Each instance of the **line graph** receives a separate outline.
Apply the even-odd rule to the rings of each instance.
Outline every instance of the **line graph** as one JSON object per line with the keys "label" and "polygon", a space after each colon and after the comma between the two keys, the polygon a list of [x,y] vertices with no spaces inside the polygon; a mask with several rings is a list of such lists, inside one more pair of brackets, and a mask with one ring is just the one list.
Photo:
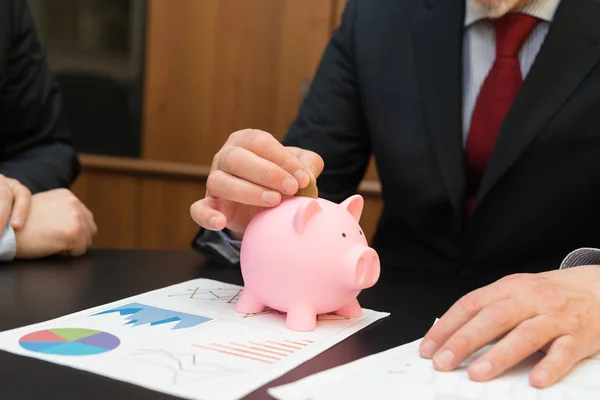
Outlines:
{"label": "line graph", "polygon": [[192,300],[199,300],[224,301],[227,303],[236,303],[243,289],[233,288],[212,288],[206,289],[198,287],[185,290],[185,292],[168,295],[168,297],[185,297]]}
{"label": "line graph", "polygon": [[[235,288],[222,288],[224,287],[206,288],[197,287],[193,288],[189,288],[182,292],[168,295],[168,297],[181,297],[193,300],[220,301],[225,303],[234,304],[238,301],[243,289]],[[243,314],[241,318],[251,318],[268,315],[275,314],[281,315],[286,313],[281,311],[276,310],[266,306],[263,311],[256,313],[251,313]],[[325,314],[317,315],[317,321],[349,320],[350,318],[337,315],[335,312]]]}
{"label": "line graph", "polygon": [[162,349],[142,349],[130,355],[137,361],[160,366],[169,369],[172,373],[172,378],[169,380],[174,384],[181,384],[194,381],[196,382],[201,379],[212,379],[218,376],[223,377],[228,375],[246,372],[246,368],[232,368],[221,365],[217,363],[203,361],[198,354],[185,352],[177,353]]}
{"label": "line graph", "polygon": [[278,341],[269,340],[265,341],[249,341],[242,343],[231,341],[225,344],[219,343],[211,343],[208,345],[192,344],[192,346],[206,350],[212,351],[236,357],[268,364],[272,364],[281,361],[290,355],[304,348],[313,342],[309,340],[284,340]]}

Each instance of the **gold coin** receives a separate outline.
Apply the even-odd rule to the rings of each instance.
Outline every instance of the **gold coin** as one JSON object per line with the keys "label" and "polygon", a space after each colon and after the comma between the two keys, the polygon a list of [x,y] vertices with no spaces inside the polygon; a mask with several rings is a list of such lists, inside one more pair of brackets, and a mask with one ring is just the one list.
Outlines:
{"label": "gold coin", "polygon": [[296,192],[295,196],[301,196],[313,198],[318,198],[318,189],[316,183],[312,178],[307,187],[303,188],[301,188]]}

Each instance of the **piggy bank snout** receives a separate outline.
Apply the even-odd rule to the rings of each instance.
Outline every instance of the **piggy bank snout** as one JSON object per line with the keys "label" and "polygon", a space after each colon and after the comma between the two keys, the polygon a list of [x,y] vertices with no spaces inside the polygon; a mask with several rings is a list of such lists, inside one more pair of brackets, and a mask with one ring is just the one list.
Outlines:
{"label": "piggy bank snout", "polygon": [[380,262],[379,257],[376,251],[369,247],[360,247],[354,250],[356,257],[354,263],[353,286],[360,289],[365,289],[374,286],[378,280],[380,275]]}

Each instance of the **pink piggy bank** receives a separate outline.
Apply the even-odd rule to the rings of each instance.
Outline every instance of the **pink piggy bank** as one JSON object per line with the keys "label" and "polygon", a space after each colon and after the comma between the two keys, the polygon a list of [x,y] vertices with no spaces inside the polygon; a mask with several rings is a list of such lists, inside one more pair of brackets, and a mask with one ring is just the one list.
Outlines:
{"label": "pink piggy bank", "polygon": [[359,225],[359,220],[363,210],[364,200],[360,195],[353,195],[340,204],[319,198],[295,197],[285,199],[276,207],[263,210],[252,219],[244,233],[240,255],[241,270],[244,282],[244,289],[235,307],[236,311],[242,313],[259,313],[266,307],[286,313],[286,328],[297,331],[310,331],[315,329],[318,315],[332,312],[345,317],[357,317],[363,314],[357,299],[359,292],[374,285],[380,277],[380,263],[378,254],[370,247]]}

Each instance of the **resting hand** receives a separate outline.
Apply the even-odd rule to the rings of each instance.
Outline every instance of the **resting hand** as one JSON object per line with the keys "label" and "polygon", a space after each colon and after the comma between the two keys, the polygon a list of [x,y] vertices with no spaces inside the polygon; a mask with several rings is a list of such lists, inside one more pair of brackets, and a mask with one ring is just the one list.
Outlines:
{"label": "resting hand", "polygon": [[544,357],[532,370],[529,377],[532,386],[540,388],[550,386],[565,376],[576,363],[600,350],[600,266],[584,266],[535,274],[517,274],[506,277],[490,285],[471,292],[455,303],[429,331],[422,340],[420,350],[422,357],[433,358],[434,367],[441,371],[453,370],[474,353],[483,347],[498,339],[488,350],[468,366],[468,375],[475,381],[485,381],[495,377],[539,350],[546,352]]}
{"label": "resting hand", "polygon": [[309,173],[316,179],[323,169],[323,160],[313,152],[293,147],[286,147],[270,134],[259,130],[248,129],[232,133],[219,152],[215,155],[207,181],[206,197],[192,204],[190,211],[192,219],[202,227],[212,230],[220,230],[227,228],[235,232],[243,232],[250,219],[261,209],[279,204],[282,196],[295,194],[299,188],[305,188],[310,182]]}
{"label": "resting hand", "polygon": [[93,236],[98,232],[91,212],[67,189],[57,189],[32,195],[31,210],[28,220],[22,229],[15,231],[16,244],[17,248],[16,258],[38,258],[56,254],[62,254],[74,256],[83,255],[91,244]]}
{"label": "resting hand", "polygon": [[32,195],[30,191],[17,180],[0,175],[0,233],[4,231],[10,216],[10,224],[13,229],[19,229],[23,227],[29,215]]}

